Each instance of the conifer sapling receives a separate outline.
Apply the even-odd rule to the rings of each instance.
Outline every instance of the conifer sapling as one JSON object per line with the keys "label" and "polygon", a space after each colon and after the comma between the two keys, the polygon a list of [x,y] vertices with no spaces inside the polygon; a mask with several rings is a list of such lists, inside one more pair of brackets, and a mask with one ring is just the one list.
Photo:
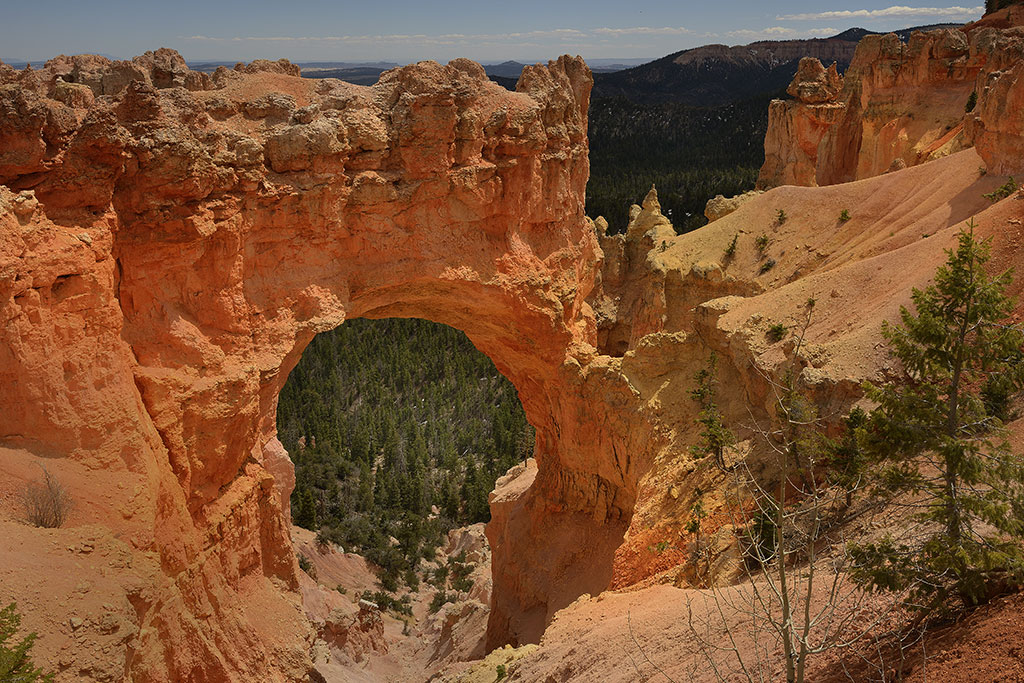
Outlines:
{"label": "conifer sapling", "polygon": [[878,404],[862,429],[862,443],[876,465],[875,492],[914,507],[921,529],[917,537],[898,541],[891,537],[854,546],[859,581],[875,589],[910,590],[913,604],[925,614],[941,607],[953,596],[969,605],[984,601],[993,580],[1024,577],[1024,462],[1009,447],[1003,422],[1006,401],[992,401],[992,395],[1005,397],[1021,389],[1024,371],[1020,353],[1024,337],[1020,326],[1006,323],[1015,303],[1005,292],[1012,279],[1010,271],[991,277],[984,269],[990,257],[991,239],[976,240],[972,221],[959,233],[957,249],[947,251],[948,259],[936,272],[933,285],[912,292],[914,311],[901,309],[901,325],[884,324],[882,332],[905,374],[900,382],[868,387],[868,396]]}

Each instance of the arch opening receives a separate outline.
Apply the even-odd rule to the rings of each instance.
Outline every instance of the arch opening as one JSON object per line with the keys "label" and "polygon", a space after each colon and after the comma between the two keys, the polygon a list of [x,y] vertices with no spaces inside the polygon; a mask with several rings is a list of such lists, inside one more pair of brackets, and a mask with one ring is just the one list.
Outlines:
{"label": "arch opening", "polygon": [[[497,478],[533,455],[535,432],[527,421],[513,386],[461,332],[444,325],[416,319],[356,319],[314,337],[280,392],[277,409],[278,437],[296,467],[296,484],[291,496],[292,524],[316,532],[319,540],[361,555],[378,567],[380,587],[387,592],[419,593],[443,564],[434,560],[449,530],[491,520],[487,498]],[[433,587],[445,592],[443,580]]]}
{"label": "arch opening", "polygon": [[[490,500],[491,521],[486,530],[492,553],[492,591],[485,650],[507,644],[538,642],[552,615],[584,593],[596,594],[610,585],[613,556],[628,526],[634,503],[637,477],[648,447],[644,433],[628,428],[632,416],[591,412],[589,406],[615,401],[633,403],[633,394],[616,370],[587,373],[582,366],[593,358],[594,321],[584,301],[593,267],[592,233],[584,233],[579,250],[562,256],[556,249],[529,264],[535,273],[523,282],[509,282],[498,269],[487,281],[463,268],[455,273],[446,261],[408,264],[406,273],[376,262],[378,255],[368,251],[359,267],[347,262],[337,282],[327,281],[329,288],[307,285],[295,299],[306,308],[286,300],[275,315],[302,315],[306,322],[282,351],[276,370],[261,375],[260,440],[265,457],[278,442],[277,401],[286,380],[315,334],[364,319],[410,318],[441,323],[464,333],[473,346],[492,361],[497,371],[514,386],[528,423],[537,430],[532,446],[535,463]],[[281,499],[286,500],[290,492],[291,462],[267,456],[265,466],[285,483]],[[515,249],[520,235],[513,234],[490,246],[502,251]],[[560,262],[569,255],[583,270],[568,269]],[[559,274],[552,284],[541,286],[553,271]]]}

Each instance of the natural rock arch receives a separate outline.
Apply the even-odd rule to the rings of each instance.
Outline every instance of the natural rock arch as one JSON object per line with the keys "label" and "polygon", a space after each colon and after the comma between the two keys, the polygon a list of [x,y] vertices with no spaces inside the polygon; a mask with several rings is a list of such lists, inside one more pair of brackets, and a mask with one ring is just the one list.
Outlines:
{"label": "natural rock arch", "polygon": [[[505,486],[492,502],[495,585],[488,644],[536,640],[553,611],[609,584],[612,555],[629,523],[637,482],[655,442],[635,425],[636,391],[597,356],[595,316],[586,301],[599,269],[602,252],[583,210],[587,163],[586,114],[592,78],[579,57],[526,69],[514,94],[489,82],[480,66],[462,59],[443,66],[428,62],[389,72],[371,89],[328,80],[301,80],[288,64],[263,63],[207,76],[190,72],[176,53],[162,50],[126,63],[91,57],[57,58],[39,72],[0,71],[0,130],[13,131],[0,148],[0,218],[7,243],[0,282],[8,354],[0,365],[13,408],[0,423],[0,441],[15,464],[59,454],[52,465],[71,482],[92,521],[140,557],[135,570],[148,578],[123,591],[137,636],[125,646],[126,668],[136,680],[303,674],[306,659],[301,617],[279,608],[295,600],[296,570],[282,508],[290,487],[291,466],[275,437],[276,400],[289,372],[314,334],[356,317],[421,317],[461,328],[515,385],[537,436],[537,468]],[[135,495],[110,499],[101,479]],[[261,622],[268,609],[281,616],[273,625]]]}
{"label": "natural rock arch", "polygon": [[[991,169],[1019,161],[1020,130],[1002,116],[1022,92],[1021,67],[1000,71],[967,126],[980,147],[901,172],[901,187],[925,188],[910,219],[890,176],[832,188],[775,188],[695,233],[676,237],[652,193],[632,212],[627,236],[596,236],[583,215],[589,73],[578,58],[526,69],[516,94],[497,88],[472,62],[426,63],[390,72],[372,89],[300,78],[288,63],[261,62],[207,75],[189,71],[178,54],[163,49],[125,63],[92,56],[58,57],[41,70],[17,72],[0,64],[0,320],[0,534],[14,551],[4,555],[3,582],[65,678],[112,680],[298,680],[310,669],[308,626],[298,604],[296,569],[282,507],[291,471],[274,436],[274,403],[288,372],[314,334],[356,316],[417,315],[462,328],[516,385],[537,435],[538,469],[500,484],[491,502],[494,585],[489,644],[536,639],[556,608],[608,585],[612,553],[630,522],[625,552],[645,550],[652,525],[686,512],[696,487],[714,484],[715,474],[686,455],[693,438],[692,377],[711,349],[721,358],[723,412],[734,422],[775,413],[768,378],[788,365],[786,343],[768,344],[764,334],[773,320],[793,320],[808,295],[819,298],[802,376],[831,414],[841,415],[882,365],[878,329],[935,270],[956,227],[973,214],[1000,239],[1011,239],[1018,208],[983,198],[1002,181],[975,172],[982,159]],[[77,498],[72,524],[50,532],[18,523],[14,492],[37,474],[43,462]],[[779,231],[778,264],[765,274],[748,234],[734,262],[721,259],[736,234],[771,223],[780,205],[791,217]],[[619,586],[650,576],[649,565],[615,572]],[[1008,31],[998,37],[1009,60],[1020,38]],[[858,207],[850,224],[834,219],[843,206]],[[658,469],[637,486],[658,455]]]}

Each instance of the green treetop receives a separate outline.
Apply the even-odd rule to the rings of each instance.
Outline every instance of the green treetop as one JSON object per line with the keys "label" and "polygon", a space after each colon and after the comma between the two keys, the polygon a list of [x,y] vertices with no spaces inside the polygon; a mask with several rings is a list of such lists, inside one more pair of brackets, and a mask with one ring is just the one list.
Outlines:
{"label": "green treetop", "polygon": [[44,683],[53,681],[53,674],[44,674],[42,670],[34,666],[30,657],[30,652],[38,635],[30,633],[16,643],[7,644],[18,632],[20,627],[21,617],[17,611],[16,604],[12,603],[0,610],[0,681],[10,681],[20,683]]}
{"label": "green treetop", "polygon": [[914,538],[866,543],[853,548],[861,567],[858,578],[871,587],[896,590],[909,589],[915,604],[926,612],[943,605],[948,597],[958,596],[966,605],[983,601],[993,576],[1024,575],[1024,557],[1020,542],[1024,534],[1024,467],[1019,456],[1010,451],[1003,425],[1009,397],[1021,388],[1024,366],[1020,361],[1024,335],[1018,326],[1005,323],[1015,304],[1005,291],[1012,278],[1010,271],[991,277],[983,268],[990,257],[990,239],[976,240],[973,221],[959,234],[957,249],[947,251],[948,261],[936,271],[933,285],[912,292],[914,312],[901,308],[901,325],[884,324],[882,332],[903,368],[903,380],[881,386],[868,385],[868,396],[878,404],[861,431],[865,448],[877,465],[876,492],[915,507],[921,527]]}
{"label": "green treetop", "polygon": [[716,466],[723,471],[727,469],[724,456],[725,449],[734,443],[735,437],[725,425],[722,415],[716,403],[716,396],[718,383],[717,374],[717,355],[712,351],[706,365],[695,374],[696,387],[690,391],[691,398],[700,408],[696,421],[702,427],[697,444],[691,447],[691,454],[696,458],[702,458],[711,455]]}

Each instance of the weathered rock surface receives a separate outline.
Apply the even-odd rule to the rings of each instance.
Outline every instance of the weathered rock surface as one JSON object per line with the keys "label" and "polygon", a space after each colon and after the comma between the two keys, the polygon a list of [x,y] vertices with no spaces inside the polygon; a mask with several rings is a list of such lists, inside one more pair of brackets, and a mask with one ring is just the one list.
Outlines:
{"label": "weathered rock surface", "polygon": [[[964,107],[975,52],[994,64],[1019,38],[988,27],[971,34],[966,54],[952,33],[916,38],[916,66],[891,70],[897,57],[869,58],[846,79],[838,101],[800,105],[842,109],[809,158],[782,161],[779,172],[828,181],[821,169],[889,169],[898,158],[909,166],[884,177],[828,187],[780,187],[755,197],[702,230],[677,237],[652,191],[632,212],[627,234],[610,237],[584,217],[587,103],[591,78],[582,60],[567,58],[525,70],[515,94],[492,84],[474,62],[424,63],[388,72],[371,88],[298,78],[288,64],[270,63],[194,77],[164,50],[128,63],[67,57],[38,72],[0,71],[0,381],[4,389],[0,426],[0,530],[18,546],[0,560],[4,589],[25,598],[26,626],[41,633],[42,660],[67,680],[301,680],[310,668],[315,635],[299,599],[330,621],[332,600],[315,601],[297,567],[285,511],[294,476],[276,439],[276,400],[287,376],[312,337],[353,317],[416,316],[461,328],[516,386],[528,418],[537,429],[535,459],[508,472],[491,496],[492,585],[485,648],[537,641],[559,608],[660,572],[647,547],[660,534],[687,552],[683,523],[698,497],[714,516],[722,477],[709,461],[694,461],[693,376],[713,349],[720,357],[721,411],[735,424],[772,416],[771,377],[793,365],[823,414],[840,415],[888,364],[878,330],[935,271],[961,222],[977,214],[980,234],[996,236],[996,268],[1020,265],[1021,203],[1014,197],[992,205],[981,196],[1003,183],[995,174],[978,175],[981,160],[994,167],[1017,129],[995,94],[1014,99],[1019,85],[1009,60],[980,99],[973,134],[988,141],[923,166],[901,154],[860,152],[876,132],[878,92],[895,97],[900,78],[922,78],[918,95],[907,95],[907,140],[924,140],[913,128],[938,101]],[[68,528],[40,533],[21,522],[16,493],[42,463],[66,483],[77,503]],[[772,323],[792,324],[809,296],[818,301],[802,354],[765,336]],[[72,604],[76,566],[96,575],[110,611],[84,602],[72,621],[53,605]],[[835,90],[832,76],[810,64],[796,88],[814,100]],[[559,670],[542,650],[522,661],[523,673]],[[743,456],[753,465],[768,466],[769,453],[753,444]],[[97,529],[88,562],[75,560],[89,527]],[[70,647],[103,664],[74,668]],[[859,145],[845,156],[835,151],[839,132]],[[856,85],[863,117],[844,99]],[[878,38],[868,49],[904,51]],[[458,613],[450,631],[474,616]]]}
{"label": "weathered rock surface", "polygon": [[761,192],[757,190],[752,190],[733,197],[726,197],[723,195],[717,195],[708,201],[705,208],[705,217],[711,222],[723,217],[739,208],[744,202],[757,196]]}
{"label": "weathered rock surface", "polygon": [[993,40],[1004,45],[1003,50],[1007,53],[999,67],[979,76],[976,88],[978,95],[977,107],[966,116],[966,133],[986,163],[988,170],[1000,175],[1021,175],[1024,171],[1024,88],[1024,28],[1017,28],[1015,37],[999,34],[988,36]]}
{"label": "weathered rock surface", "polygon": [[787,93],[800,102],[806,104],[820,104],[828,102],[834,102],[842,90],[843,79],[838,73],[835,61],[828,69],[824,68],[818,59],[804,56],[799,63],[797,72],[792,82],[787,89]]}
{"label": "weathered rock surface", "polygon": [[836,102],[844,82],[837,72],[835,62],[826,70],[816,58],[803,58],[787,91],[795,99],[791,101],[773,100],[769,108],[769,122],[765,142],[765,161],[760,173],[757,186],[761,189],[785,184],[814,185],[818,158],[818,147],[827,132],[838,120],[844,110],[844,105]]}
{"label": "weathered rock surface", "polygon": [[[629,462],[602,456],[619,437],[605,418],[580,421],[584,403],[608,392],[630,394],[624,379],[583,370],[596,355],[594,318],[586,300],[601,253],[582,209],[587,176],[586,113],[591,77],[582,60],[566,58],[524,71],[516,94],[492,85],[478,65],[461,59],[444,66],[428,62],[388,72],[374,88],[299,78],[286,64],[259,64],[206,76],[187,71],[179,55],[163,49],[125,63],[90,57],[57,58],[41,71],[0,73],[0,310],[5,321],[0,366],[4,395],[0,440],[25,472],[43,458],[80,504],[70,524],[99,523],[160,567],[142,599],[134,601],[139,629],[122,666],[133,681],[203,679],[292,680],[305,675],[310,634],[297,605],[297,572],[283,509],[292,481],[275,440],[275,397],[312,336],[352,317],[419,316],[462,328],[518,387],[528,417],[538,429],[536,478],[506,517],[498,513],[490,527],[507,541],[496,557],[491,642],[536,640],[548,615],[583,591],[606,586],[614,549],[629,516],[644,448]],[[44,633],[42,651],[59,651],[68,638],[45,611],[26,614],[26,624]],[[580,535],[601,540],[581,549],[575,542]],[[90,90],[59,95],[61,84]],[[18,518],[12,503],[4,519]]]}
{"label": "weathered rock surface", "polygon": [[[844,78],[826,70],[814,59],[803,60],[788,92],[796,99],[772,101],[765,144],[766,157],[757,184],[761,190],[788,184],[810,186],[840,183],[875,176],[895,168],[913,166],[976,145],[986,164],[997,173],[1019,172],[1024,166],[1020,152],[1024,147],[1019,111],[1019,65],[1024,57],[1024,34],[1019,27],[995,28],[991,21],[963,28],[914,33],[905,45],[895,34],[866,36],[860,43]],[[977,94],[978,104],[972,112],[964,112],[972,92]]]}
{"label": "weathered rock surface", "polygon": [[355,662],[361,662],[369,652],[387,653],[387,643],[384,637],[384,627],[379,607],[363,600],[352,615],[352,610],[342,609],[334,609],[323,622],[319,635],[330,647],[345,651]]}
{"label": "weathered rock surface", "polygon": [[[889,363],[880,334],[881,321],[897,319],[900,303],[907,303],[911,287],[926,283],[944,257],[955,230],[974,214],[986,234],[996,234],[997,271],[1021,260],[1018,237],[1024,204],[1012,197],[993,206],[982,196],[1003,183],[1005,177],[978,174],[980,156],[972,149],[936,161],[856,183],[817,188],[779,187],[744,203],[740,208],[700,230],[670,239],[665,248],[652,244],[644,259],[620,259],[613,268],[614,245],[601,241],[606,255],[599,286],[590,297],[599,320],[599,339],[619,341],[602,349],[614,358],[607,363],[626,374],[665,441],[640,486],[630,526],[616,556],[612,586],[626,587],[649,578],[671,582],[679,576],[676,566],[688,561],[695,539],[684,528],[698,498],[713,517],[722,504],[723,475],[710,461],[693,461],[684,444],[696,443],[695,405],[688,391],[711,350],[719,356],[720,408],[751,448],[743,456],[751,467],[772,466],[751,424],[771,421],[771,389],[766,379],[796,361],[803,387],[820,402],[821,414],[841,414],[861,397],[860,381],[882,378]],[[797,361],[786,341],[775,343],[766,334],[771,324],[795,325],[801,304],[811,296],[818,301],[804,354]],[[615,315],[615,306],[628,305],[634,288],[644,294],[636,313]],[[623,321],[645,321],[658,323],[635,336]],[[762,234],[769,240],[763,257],[754,243]],[[735,236],[738,243],[733,257],[726,258],[726,250]],[[782,208],[790,218],[780,225],[775,217]],[[850,221],[839,221],[841,210],[850,207]],[[715,521],[708,532],[729,519]],[[619,290],[620,282],[637,283]],[[762,270],[768,258],[775,264]]]}

